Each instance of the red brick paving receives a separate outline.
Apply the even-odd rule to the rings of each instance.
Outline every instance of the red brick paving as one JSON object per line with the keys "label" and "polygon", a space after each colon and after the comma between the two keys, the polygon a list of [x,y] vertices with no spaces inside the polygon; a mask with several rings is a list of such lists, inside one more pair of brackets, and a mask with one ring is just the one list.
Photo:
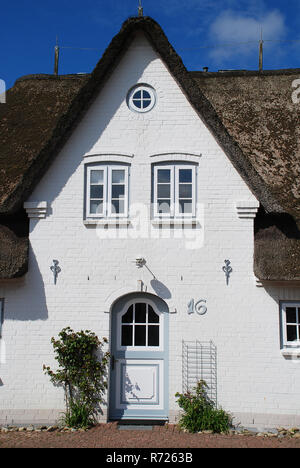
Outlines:
{"label": "red brick paving", "polygon": [[115,424],[98,425],[86,432],[76,432],[70,433],[54,432],[50,433],[42,432],[34,432],[30,433],[22,432],[18,432],[0,433],[0,448],[300,448],[300,439],[286,438],[281,439],[273,438],[263,438],[252,436],[197,434],[189,434],[178,431],[174,426],[164,427],[154,427],[153,430],[118,430]]}

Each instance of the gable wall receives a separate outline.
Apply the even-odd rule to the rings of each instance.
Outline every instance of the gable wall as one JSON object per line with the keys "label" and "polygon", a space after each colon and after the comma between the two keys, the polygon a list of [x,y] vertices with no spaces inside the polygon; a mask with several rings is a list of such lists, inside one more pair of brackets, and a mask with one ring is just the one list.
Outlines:
{"label": "gable wall", "polygon": [[[227,410],[250,414],[300,414],[299,394],[300,380],[290,391],[288,402],[280,389],[290,387],[293,368],[285,362],[279,352],[277,293],[268,294],[265,290],[256,288],[253,273],[253,219],[239,219],[235,207],[237,201],[255,201],[254,197],[190,105],[163,64],[144,38],[140,36],[129,50],[85,117],[28,201],[48,201],[49,207],[46,219],[31,220],[31,250],[29,272],[24,279],[2,285],[6,303],[6,319],[2,332],[7,348],[5,365],[1,365],[1,377],[4,383],[0,390],[0,409],[25,410],[22,417],[48,418],[63,407],[62,393],[53,387],[42,373],[42,364],[54,364],[50,338],[67,325],[77,329],[91,329],[100,336],[110,336],[109,308],[114,298],[137,289],[137,280],[142,280],[148,292],[154,292],[151,274],[145,268],[138,270],[134,263],[136,256],[144,256],[148,266],[165,288],[163,293],[171,311],[177,311],[170,318],[170,408],[173,415],[176,409],[174,394],[182,388],[181,359],[181,340],[213,340],[218,348],[218,363],[219,401]],[[131,201],[142,203],[149,213],[151,185],[151,154],[180,152],[201,154],[201,157],[182,156],[186,160],[199,161],[197,193],[200,221],[196,230],[186,228],[184,238],[181,228],[167,229],[161,231],[154,227],[151,239],[146,232],[142,236],[133,228],[105,229],[83,225],[84,183],[84,155],[102,153],[132,154],[131,163],[130,190]],[[125,100],[127,92],[136,82],[147,83],[157,89],[158,103],[151,113],[141,115],[129,112]],[[187,315],[187,304],[192,299],[206,299],[208,311],[205,316]],[[54,258],[59,260],[62,271],[55,287],[50,269]],[[230,259],[233,269],[228,287],[222,269],[225,259]],[[285,289],[280,298],[300,298],[299,290]],[[266,364],[266,345],[269,351]],[[108,231],[109,239],[102,239]],[[110,160],[119,160],[111,155]]]}

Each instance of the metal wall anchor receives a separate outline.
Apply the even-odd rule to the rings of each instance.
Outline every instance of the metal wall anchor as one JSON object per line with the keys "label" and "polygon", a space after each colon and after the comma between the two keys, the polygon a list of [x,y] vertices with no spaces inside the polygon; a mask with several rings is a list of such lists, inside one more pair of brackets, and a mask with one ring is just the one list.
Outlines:
{"label": "metal wall anchor", "polygon": [[60,263],[56,260],[53,260],[53,266],[50,267],[50,268],[53,273],[54,279],[54,283],[56,286],[58,275],[61,271],[61,268],[57,265]]}
{"label": "metal wall anchor", "polygon": [[225,260],[225,266],[223,268],[224,273],[225,273],[226,278],[226,282],[227,286],[229,284],[229,280],[230,276],[233,271],[232,267],[230,266],[231,262],[229,260]]}

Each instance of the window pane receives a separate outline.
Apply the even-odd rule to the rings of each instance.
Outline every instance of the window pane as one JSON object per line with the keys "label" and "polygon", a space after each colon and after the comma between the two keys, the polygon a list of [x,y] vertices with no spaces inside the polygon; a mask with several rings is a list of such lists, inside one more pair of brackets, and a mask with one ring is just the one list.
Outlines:
{"label": "window pane", "polygon": [[290,341],[296,341],[297,339],[297,327],[295,326],[287,326],[287,340]]}
{"label": "window pane", "polygon": [[124,201],[114,200],[112,200],[111,209],[113,214],[124,214],[125,212],[125,205]]}
{"label": "window pane", "polygon": [[90,204],[90,213],[93,214],[103,214],[103,203],[102,201],[96,202],[98,201],[91,201]]}
{"label": "window pane", "polygon": [[295,307],[286,307],[286,322],[289,323],[295,323],[297,322],[297,318],[296,309]]}
{"label": "window pane", "polygon": [[122,319],[122,323],[132,323],[133,321],[133,306],[130,306],[130,307],[126,313],[126,314],[123,315]]}
{"label": "window pane", "polygon": [[158,188],[157,197],[160,198],[165,198],[170,199],[171,194],[170,192],[171,188],[169,184],[166,184],[162,185],[158,184]]}
{"label": "window pane", "polygon": [[149,326],[148,329],[148,345],[151,346],[159,346],[159,326]]}
{"label": "window pane", "polygon": [[143,98],[147,100],[149,100],[147,99],[151,100],[151,96],[150,96],[149,92],[144,90],[143,93]]}
{"label": "window pane", "polygon": [[135,322],[138,323],[146,323],[146,304],[144,303],[138,303],[136,304],[135,305]]}
{"label": "window pane", "polygon": [[135,327],[135,346],[146,346],[146,325],[138,325],[136,326]]}
{"label": "window pane", "polygon": [[169,214],[171,210],[170,209],[170,201],[166,200],[158,200],[158,213]]}
{"label": "window pane", "polygon": [[143,107],[144,109],[148,107],[149,107],[149,106],[151,103],[151,101],[145,100],[143,102]]}
{"label": "window pane", "polygon": [[133,103],[136,107],[141,108],[142,106],[142,101],[138,100],[133,100]]}
{"label": "window pane", "polygon": [[192,198],[192,184],[180,184],[179,187],[179,198]]}
{"label": "window pane", "polygon": [[91,170],[91,174],[90,177],[91,183],[95,184],[102,183],[103,183],[104,177],[104,171],[102,170]]}
{"label": "window pane", "polygon": [[159,315],[155,313],[152,307],[150,306],[148,306],[148,322],[151,323],[159,323]]}
{"label": "window pane", "polygon": [[159,169],[157,175],[158,179],[158,183],[169,183],[171,179],[171,171],[168,169]]}
{"label": "window pane", "polygon": [[186,200],[180,200],[179,203],[179,211],[180,213],[184,213],[191,214],[192,212],[192,201]]}
{"label": "window pane", "polygon": [[125,170],[112,170],[112,183],[124,183],[125,179]]}
{"label": "window pane", "polygon": [[132,346],[133,342],[132,338],[133,326],[129,326],[123,325],[122,328],[122,336],[121,345],[124,346]]}
{"label": "window pane", "polygon": [[103,185],[91,185],[90,190],[90,198],[103,199]]}
{"label": "window pane", "polygon": [[141,97],[141,91],[136,91],[134,94],[133,98],[136,99],[141,99],[142,95]]}
{"label": "window pane", "polygon": [[125,186],[123,185],[113,185],[112,188],[112,198],[124,198],[125,194]]}
{"label": "window pane", "polygon": [[192,169],[180,169],[179,172],[179,182],[181,183],[185,183],[192,182]]}

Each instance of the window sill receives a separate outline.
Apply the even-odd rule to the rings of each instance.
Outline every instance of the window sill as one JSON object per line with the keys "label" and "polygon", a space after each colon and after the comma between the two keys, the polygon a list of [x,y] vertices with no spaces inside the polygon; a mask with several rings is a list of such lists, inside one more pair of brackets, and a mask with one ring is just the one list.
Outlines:
{"label": "window sill", "polygon": [[300,358],[300,347],[295,347],[297,348],[287,348],[281,349],[281,353],[283,356],[298,357]]}
{"label": "window sill", "polygon": [[194,218],[192,219],[185,218],[181,219],[177,218],[178,219],[166,219],[159,218],[155,219],[151,220],[152,225],[157,226],[161,225],[164,226],[191,226],[195,225],[200,224],[199,220]]}
{"label": "window sill", "polygon": [[131,221],[127,218],[111,218],[109,219],[89,219],[83,220],[84,225],[104,226],[127,226],[129,225]]}

